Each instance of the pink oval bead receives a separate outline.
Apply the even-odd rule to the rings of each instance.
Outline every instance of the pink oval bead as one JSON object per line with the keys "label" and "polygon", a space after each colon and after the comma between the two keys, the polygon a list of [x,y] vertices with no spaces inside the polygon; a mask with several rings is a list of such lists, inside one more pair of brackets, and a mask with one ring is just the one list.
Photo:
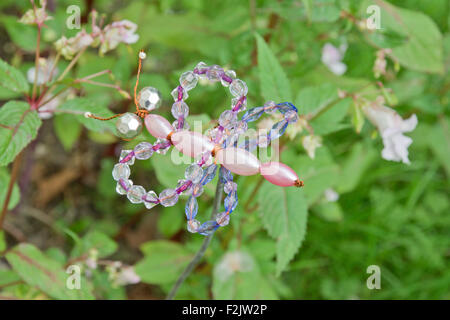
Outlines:
{"label": "pink oval bead", "polygon": [[169,134],[174,131],[174,129],[167,119],[159,115],[153,114],[149,114],[145,116],[145,124],[147,129],[151,135],[157,138],[166,139]]}
{"label": "pink oval bead", "polygon": [[210,152],[214,149],[214,144],[205,136],[199,132],[187,131],[180,131],[172,133],[171,140],[176,149],[186,155],[193,157],[193,158],[206,151]]}
{"label": "pink oval bead", "polygon": [[233,147],[226,147],[228,148],[218,150],[215,156],[218,163],[221,164],[230,171],[239,175],[246,176],[257,174],[259,171],[260,163],[256,156],[244,149]]}
{"label": "pink oval bead", "polygon": [[271,183],[282,187],[295,186],[297,181],[299,180],[298,176],[295,171],[288,166],[282,163],[278,162],[270,162],[261,164],[260,168],[260,172],[263,177]]}

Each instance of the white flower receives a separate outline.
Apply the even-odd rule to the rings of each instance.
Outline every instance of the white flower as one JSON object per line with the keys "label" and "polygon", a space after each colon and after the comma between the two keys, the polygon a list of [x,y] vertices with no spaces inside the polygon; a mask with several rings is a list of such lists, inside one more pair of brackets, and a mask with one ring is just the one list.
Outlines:
{"label": "white flower", "polygon": [[252,257],[248,253],[241,251],[233,251],[225,254],[223,257],[214,269],[215,278],[220,280],[225,281],[232,275],[237,272],[251,272],[254,268],[254,261]]}
{"label": "white flower", "polygon": [[118,21],[106,26],[103,31],[100,37],[101,41],[100,52],[101,55],[117,47],[121,43],[131,44],[137,42],[140,36],[135,33],[137,29],[137,25],[131,21],[125,20],[121,20],[123,21]]}
{"label": "white flower", "polygon": [[408,157],[408,148],[413,141],[411,138],[403,135],[404,132],[410,132],[414,130],[418,122],[416,114],[414,114],[406,120],[402,119],[398,113],[392,109],[383,105],[371,104],[363,107],[363,110],[367,117],[378,129],[383,140],[384,148],[382,151],[382,159],[393,161],[402,161],[403,163],[410,164]]}
{"label": "white flower", "polygon": [[315,152],[316,148],[322,146],[322,140],[320,136],[308,135],[309,136],[304,136],[302,139],[302,144],[308,155],[311,159],[315,159]]}
{"label": "white flower", "polygon": [[342,62],[346,49],[347,51],[347,46],[344,44],[337,48],[330,43],[326,43],[322,49],[322,55],[321,60],[328,68],[332,72],[337,75],[341,75],[345,73],[347,69],[347,65]]}
{"label": "white flower", "polygon": [[55,46],[57,51],[61,53],[65,58],[70,60],[76,54],[85,48],[89,46],[94,42],[94,38],[84,30],[78,32],[74,37],[68,38],[64,37],[64,36],[55,42]]}
{"label": "white flower", "polygon": [[329,188],[324,191],[324,193],[325,199],[329,202],[336,202],[339,198],[339,194],[334,190],[335,189]]}
{"label": "white flower", "polygon": [[141,281],[140,277],[136,274],[133,267],[129,266],[127,267],[123,267],[117,276],[115,283],[118,285],[122,285],[135,284],[140,282]]}
{"label": "white flower", "polygon": [[[38,69],[36,81],[37,81],[36,84],[39,85],[49,82],[57,75],[59,71],[57,67],[54,67],[54,61],[55,60],[51,59],[40,58],[38,62]],[[36,74],[36,69],[37,68],[33,67],[27,71],[27,79],[30,83],[34,83],[35,78]]]}

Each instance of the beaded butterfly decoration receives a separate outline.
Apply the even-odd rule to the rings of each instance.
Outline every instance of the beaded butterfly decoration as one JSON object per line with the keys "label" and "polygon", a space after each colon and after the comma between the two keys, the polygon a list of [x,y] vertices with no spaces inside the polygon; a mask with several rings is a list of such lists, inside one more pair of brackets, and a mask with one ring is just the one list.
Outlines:
{"label": "beaded butterfly decoration", "polygon": [[[262,106],[251,108],[238,120],[238,113],[246,110],[248,88],[244,81],[237,78],[235,72],[231,70],[225,71],[218,65],[208,66],[201,61],[192,71],[187,71],[180,76],[180,84],[171,93],[174,99],[171,111],[176,120],[172,124],[162,116],[149,112],[160,106],[162,99],[160,92],[152,87],[145,87],[136,95],[142,63],[146,56],[142,50],[139,54],[139,64],[134,92],[134,100],[137,112],[118,114],[109,118],[99,118],[87,112],[86,117],[102,120],[108,120],[118,117],[116,124],[118,135],[126,140],[133,139],[141,132],[144,118],[146,129],[158,140],[153,144],[141,141],[133,150],[122,150],[119,161],[114,167],[112,174],[117,183],[116,190],[119,194],[124,195],[133,203],[142,203],[149,209],[159,204],[166,207],[175,205],[182,194],[190,194],[185,207],[188,232],[210,235],[218,228],[229,224],[230,216],[238,204],[237,185],[233,180],[233,174],[245,176],[260,174],[271,183],[283,187],[293,186],[300,187],[304,185],[293,169],[282,163],[273,161],[262,163],[251,152],[258,147],[265,148],[274,140],[283,135],[288,125],[298,120],[298,111],[292,103],[287,102],[277,103],[270,101]],[[165,154],[171,146],[175,147],[178,151],[195,159],[194,163],[188,166],[185,172],[185,179],[179,181],[175,188],[163,190],[158,196],[154,191],[146,191],[143,186],[136,185],[129,179],[131,172],[130,167],[136,160],[148,160],[154,152]],[[199,79],[206,79],[213,82],[220,82],[224,87],[228,87],[232,96],[231,109],[223,112],[219,118],[217,126],[204,135],[199,132],[190,131],[186,119],[189,113],[189,108],[185,101],[188,97],[188,91],[196,87]],[[196,198],[202,194],[204,186],[213,180],[218,171],[220,180],[224,185],[224,191],[227,195],[224,200],[224,211],[218,213],[215,219],[202,223],[195,219],[198,211],[198,203]],[[268,133],[251,140],[246,140],[238,146],[238,138],[248,130],[248,123],[258,120],[264,113],[270,114],[279,112],[284,116],[282,120],[272,126]]]}

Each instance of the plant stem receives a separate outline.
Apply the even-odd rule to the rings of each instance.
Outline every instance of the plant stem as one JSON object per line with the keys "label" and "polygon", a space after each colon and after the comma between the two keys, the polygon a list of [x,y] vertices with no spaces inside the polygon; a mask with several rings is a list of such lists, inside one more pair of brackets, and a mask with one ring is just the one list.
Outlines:
{"label": "plant stem", "polygon": [[32,100],[34,101],[36,94],[37,83],[39,67],[40,49],[41,30],[41,26],[39,25],[38,25],[37,44],[35,56],[35,74],[33,83],[32,96]]}
{"label": "plant stem", "polygon": [[[198,264],[202,258],[212,239],[214,232],[204,238],[204,240],[199,250],[180,276],[175,284],[172,288],[168,295],[167,294],[166,300],[173,300],[177,293],[180,287],[187,278]],[[223,184],[219,178],[217,183],[215,195],[211,217],[212,218],[218,213],[221,203],[223,192]]]}
{"label": "plant stem", "polygon": [[22,157],[22,151],[15,159],[12,166],[12,170],[6,196],[4,201],[2,210],[0,216],[0,230],[2,230],[3,224],[4,221],[8,210],[8,206],[10,201],[13,189],[14,183],[16,181],[19,171],[21,163]]}

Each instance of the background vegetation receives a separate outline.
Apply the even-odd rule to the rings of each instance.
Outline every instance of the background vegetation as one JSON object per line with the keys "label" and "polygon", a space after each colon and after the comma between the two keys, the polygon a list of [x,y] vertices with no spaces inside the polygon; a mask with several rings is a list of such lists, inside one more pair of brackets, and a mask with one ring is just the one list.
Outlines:
{"label": "background vegetation", "polygon": [[[233,68],[249,87],[249,106],[261,105],[267,100],[292,101],[306,118],[322,110],[309,124],[323,140],[311,160],[301,142],[310,131],[305,129],[282,139],[281,160],[295,169],[306,183],[302,190],[277,188],[255,177],[238,177],[239,204],[228,226],[217,231],[203,261],[183,285],[175,298],[196,299],[449,299],[450,273],[448,268],[450,219],[449,210],[450,141],[449,126],[450,7],[447,0],[361,1],[344,0],[222,1],[194,0],[175,1],[48,0],[48,12],[53,18],[42,31],[41,54],[44,58],[54,54],[53,43],[63,35],[72,36],[80,30],[68,30],[65,23],[68,5],[79,5],[85,23],[91,8],[105,15],[106,23],[126,19],[138,24],[139,41],[129,46],[123,44],[101,57],[96,49],[87,49],[69,75],[73,80],[109,68],[114,78],[105,75],[99,78],[131,93],[134,83],[139,48],[148,51],[140,84],[158,87],[165,100],[158,113],[170,117],[171,90],[178,85],[178,76],[201,61]],[[114,89],[85,84],[74,86],[72,96],[60,105],[52,118],[41,121],[34,113],[19,141],[9,144],[4,126],[0,130],[0,204],[4,204],[13,167],[11,163],[20,151],[20,165],[0,237],[0,298],[35,299],[97,298],[102,299],[163,299],[200,245],[204,237],[185,231],[184,200],[173,207],[156,207],[150,211],[116,194],[111,172],[121,149],[131,148],[142,140],[154,142],[146,132],[129,143],[117,139],[110,130],[114,123],[101,125],[70,111],[103,113],[133,110],[133,103]],[[28,1],[3,0],[0,4],[0,54],[1,58],[0,119],[3,126],[20,116],[29,107],[26,102],[7,108],[5,102],[24,99],[21,91],[31,92],[24,76],[34,64],[37,28],[17,21],[31,6]],[[420,123],[410,135],[414,142],[409,148],[411,165],[383,160],[381,156],[382,142],[374,126],[365,120],[354,98],[355,92],[371,102],[384,93],[386,102],[405,119],[415,112]],[[133,168],[133,181],[158,192],[174,185],[183,176],[184,166],[169,165],[165,156],[155,154],[150,161],[137,161]],[[231,98],[215,85],[204,85],[189,93],[190,112],[210,128]],[[325,43],[348,45],[343,60],[348,70],[341,76],[333,74],[320,60]],[[373,2],[382,8],[381,29],[373,33],[357,24],[367,18],[366,8]],[[76,263],[83,267],[82,290],[66,290],[65,266]],[[141,281],[124,287],[118,280],[117,262],[133,267]],[[391,48],[385,73],[376,78],[373,69],[379,48]],[[381,290],[369,290],[366,285],[368,265],[381,267]],[[201,197],[199,212],[204,221],[210,214],[214,192],[214,181]],[[324,195],[330,188],[340,194],[336,202]],[[61,58],[57,68],[63,71],[70,61]],[[349,92],[350,97],[339,99],[338,90]],[[97,268],[89,268],[89,258],[97,262]],[[6,80],[12,74],[17,83]]]}

